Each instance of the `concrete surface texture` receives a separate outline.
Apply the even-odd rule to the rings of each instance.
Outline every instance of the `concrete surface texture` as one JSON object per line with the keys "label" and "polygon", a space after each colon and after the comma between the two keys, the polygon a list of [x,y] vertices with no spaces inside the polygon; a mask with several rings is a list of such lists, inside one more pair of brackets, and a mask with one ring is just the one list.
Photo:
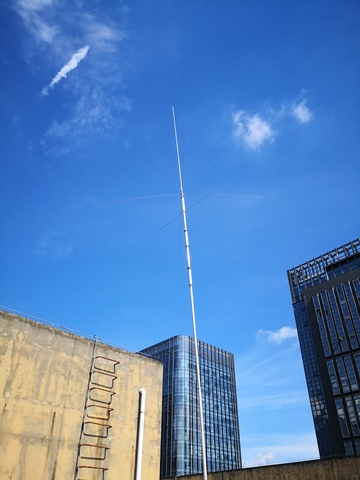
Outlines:
{"label": "concrete surface texture", "polygon": [[[162,365],[154,360],[134,354],[8,313],[0,310],[0,479],[5,480],[59,480],[70,479],[99,480],[127,480],[135,478],[139,418],[140,388],[147,390],[144,419],[144,435],[142,459],[142,478],[159,479],[160,451]],[[79,442],[83,445],[79,454]]]}
{"label": "concrete surface texture", "polygon": [[[260,467],[246,468],[236,471],[212,473],[208,474],[208,480],[304,480],[360,480],[360,457],[345,457],[341,458],[333,458],[292,463],[277,465],[272,465]],[[178,477],[178,480],[203,480],[201,475],[185,476]]]}

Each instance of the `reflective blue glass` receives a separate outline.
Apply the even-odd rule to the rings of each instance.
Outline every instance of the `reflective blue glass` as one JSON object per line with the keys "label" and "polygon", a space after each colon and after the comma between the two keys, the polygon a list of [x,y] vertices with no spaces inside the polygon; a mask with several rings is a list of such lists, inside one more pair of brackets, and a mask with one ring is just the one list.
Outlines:
{"label": "reflective blue glass", "polygon": [[289,283],[310,400],[319,449],[320,457],[357,454],[360,446],[360,394],[359,390],[360,378],[360,238],[294,268],[288,271]]}
{"label": "reflective blue glass", "polygon": [[[161,453],[161,478],[200,473],[202,472],[202,459],[200,425],[198,410],[195,353],[194,340],[187,336],[176,336],[146,349],[140,352],[161,361],[164,366]],[[203,404],[203,411],[208,472],[237,469],[241,468],[241,460],[234,359],[231,353],[203,342],[199,341],[198,345]]]}

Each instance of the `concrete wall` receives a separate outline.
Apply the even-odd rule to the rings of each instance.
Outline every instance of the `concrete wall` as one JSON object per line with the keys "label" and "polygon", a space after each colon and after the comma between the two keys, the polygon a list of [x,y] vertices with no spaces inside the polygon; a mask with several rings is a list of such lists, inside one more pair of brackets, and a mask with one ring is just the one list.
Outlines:
{"label": "concrete wall", "polygon": [[[247,468],[236,471],[212,473],[208,474],[208,480],[273,480],[271,479],[281,480],[360,480],[360,457],[345,457],[343,458],[334,458],[323,460],[317,460],[277,465],[272,465],[261,467]],[[191,476],[184,476],[178,477],[178,480],[203,480],[202,475],[195,475]]]}
{"label": "concrete wall", "polygon": [[[89,375],[95,342],[0,310],[0,479],[5,480],[64,480],[75,478],[79,440],[81,436],[83,418],[89,383]],[[104,479],[109,480],[134,480],[139,403],[139,388],[146,388],[145,429],[143,451],[143,479],[159,479],[160,451],[162,365],[156,361],[102,344],[97,344],[96,355],[116,360],[119,364],[102,358],[97,359],[100,374],[93,380],[101,383],[109,381],[115,394],[111,396],[110,420],[106,420],[107,413],[105,397],[101,399],[101,395],[109,396],[100,386],[94,388],[91,413],[100,419],[87,419],[95,423],[88,423],[87,428],[103,428],[95,424],[111,424],[111,428],[104,428],[104,439],[89,435],[84,440],[91,445],[96,444],[103,447],[83,447],[83,455],[93,459],[81,459],[79,464],[106,468]],[[93,480],[102,478],[102,469],[81,468],[79,479]],[[110,371],[113,367],[117,378],[100,370]],[[94,460],[93,457],[101,457],[106,453],[106,460]]]}

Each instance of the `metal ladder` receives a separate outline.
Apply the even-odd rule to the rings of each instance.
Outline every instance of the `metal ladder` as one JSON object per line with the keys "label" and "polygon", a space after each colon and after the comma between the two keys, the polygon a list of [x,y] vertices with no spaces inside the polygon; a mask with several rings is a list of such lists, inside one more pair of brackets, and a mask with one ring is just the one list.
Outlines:
{"label": "metal ladder", "polygon": [[110,449],[109,442],[109,431],[112,427],[110,421],[111,413],[113,409],[111,406],[113,397],[116,393],[114,387],[117,378],[116,373],[116,367],[120,362],[104,356],[96,355],[97,338],[94,347],[87,392],[78,450],[75,474],[75,480],[93,480],[96,471],[96,478],[100,480],[105,480],[105,475],[108,468],[106,465],[107,454]]}

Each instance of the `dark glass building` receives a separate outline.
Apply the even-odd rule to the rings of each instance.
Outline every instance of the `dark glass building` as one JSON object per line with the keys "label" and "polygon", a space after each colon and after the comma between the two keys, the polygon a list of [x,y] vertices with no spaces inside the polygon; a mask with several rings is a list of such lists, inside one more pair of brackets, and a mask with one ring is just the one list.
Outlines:
{"label": "dark glass building", "polygon": [[351,242],[304,263],[288,271],[288,275],[303,362],[319,450],[321,458],[337,455],[360,455],[360,238]]}
{"label": "dark glass building", "polygon": [[[162,362],[164,366],[163,383],[162,429],[161,444],[161,478],[165,478],[198,473],[202,473],[202,458],[200,424],[198,410],[194,338],[183,335],[173,337],[139,352],[148,355]],[[237,469],[241,468],[241,458],[234,358],[233,354],[209,344],[199,341],[198,346],[203,405],[203,411],[208,472]]]}

